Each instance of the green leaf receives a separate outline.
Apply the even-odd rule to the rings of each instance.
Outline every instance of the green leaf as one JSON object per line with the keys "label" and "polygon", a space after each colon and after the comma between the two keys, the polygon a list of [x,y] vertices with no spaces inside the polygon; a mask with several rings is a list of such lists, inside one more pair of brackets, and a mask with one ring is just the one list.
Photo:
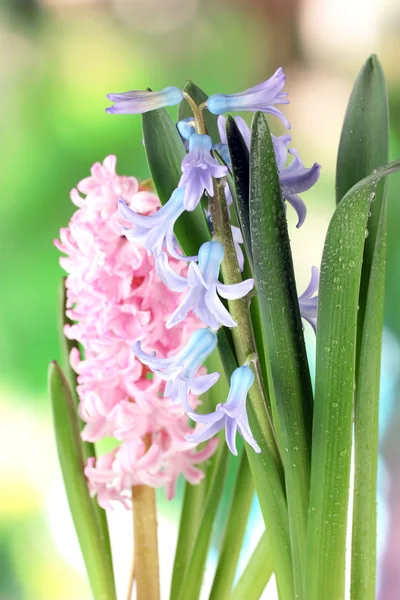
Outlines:
{"label": "green leaf", "polygon": [[302,597],[305,543],[307,526],[313,396],[304,339],[285,213],[272,139],[264,113],[256,113],[253,120],[250,159],[250,222],[256,287],[260,304],[263,330],[271,366],[272,382],[276,399],[282,438],[284,464],[293,559],[295,587],[298,598]]}
{"label": "green leaf", "polygon": [[205,503],[203,516],[199,524],[198,534],[196,538],[178,598],[182,600],[189,598],[192,600],[199,600],[207,557],[210,544],[212,531],[222,493],[226,475],[228,450],[221,433],[219,436],[220,443],[214,456],[214,467],[207,496]]}
{"label": "green leaf", "polygon": [[236,192],[234,198],[235,206],[246,250],[247,255],[251,265],[253,264],[250,229],[249,199],[250,191],[249,152],[245,142],[235,121],[231,116],[228,116],[226,129],[227,133],[227,140],[231,159],[233,179]]}
{"label": "green leaf", "polygon": [[315,395],[309,518],[307,535],[305,588],[308,600],[340,600],[344,598],[347,512],[348,507],[352,440],[352,418],[354,402],[356,335],[360,280],[366,229],[371,200],[379,179],[399,169],[399,160],[377,171],[353,187],[339,204],[328,228],[323,254],[319,289]]}
{"label": "green leaf", "polygon": [[[250,396],[247,404],[247,408],[251,430],[261,449],[261,454],[255,453],[253,449],[245,443],[245,447],[251,470],[254,484],[269,537],[273,555],[273,563],[280,600],[294,600],[293,578],[288,517],[282,466],[271,423],[266,412],[262,397]],[[218,333],[218,347],[225,373],[228,379],[237,366],[237,362],[226,336],[225,328],[219,328]],[[255,386],[253,383],[250,393]]]}
{"label": "green leaf", "polygon": [[[207,132],[212,139],[214,143],[218,143],[220,140],[217,122],[217,116],[211,113],[207,109],[203,109],[203,116]],[[209,98],[204,91],[191,81],[190,80],[186,82],[183,91],[189,94],[194,101],[199,106]],[[179,105],[178,115],[178,119],[181,120],[194,116],[187,101],[184,98]]]}
{"label": "green leaf", "polygon": [[[144,140],[147,158],[154,185],[162,205],[166,203],[178,185],[181,175],[181,164],[186,153],[181,139],[173,122],[166,109],[160,109],[143,114],[142,120]],[[180,245],[186,255],[197,255],[200,246],[211,238],[206,219],[200,203],[195,210],[191,212],[185,211],[177,221],[174,231]]]}
{"label": "green leaf", "polygon": [[231,595],[229,600],[259,600],[264,590],[268,583],[273,572],[273,556],[265,530],[259,541]]}
{"label": "green leaf", "polygon": [[379,396],[381,353],[383,325],[386,255],[386,201],[384,197],[382,205],[380,226],[378,230],[366,302],[365,318],[361,341],[359,369],[358,373],[356,391],[355,434],[355,471],[352,539],[351,582],[351,600],[374,600],[376,592],[377,481],[377,475],[379,444],[378,428],[379,422]]}
{"label": "green leaf", "polygon": [[250,467],[246,453],[243,448],[235,485],[232,496],[232,500],[228,515],[226,519],[226,524],[221,548],[213,584],[209,600],[227,600],[230,596],[231,591],[243,542],[254,493],[254,486]]}
{"label": "green leaf", "polygon": [[86,478],[84,474],[84,460],[76,410],[72,392],[69,384],[58,364],[54,360],[49,367],[49,388],[52,404],[54,426],[58,455],[69,505],[95,600],[116,600],[116,596],[112,568],[88,489]]}
{"label": "green leaf", "polygon": [[[356,80],[348,105],[342,131],[337,162],[336,185],[336,198],[337,204],[354,185],[372,173],[378,167],[387,164],[389,159],[389,121],[387,91],[383,70],[376,55],[372,55],[364,64]],[[377,186],[375,202],[371,206],[371,215],[368,226],[369,235],[365,243],[360,290],[359,309],[358,317],[357,364],[359,360],[359,350],[366,307],[366,301],[378,226],[380,218],[382,201],[385,192],[386,182],[384,178]]]}

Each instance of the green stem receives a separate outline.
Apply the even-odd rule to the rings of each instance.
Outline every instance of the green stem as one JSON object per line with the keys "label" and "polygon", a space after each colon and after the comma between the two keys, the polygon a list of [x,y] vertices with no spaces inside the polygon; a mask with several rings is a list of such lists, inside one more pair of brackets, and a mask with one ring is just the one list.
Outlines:
{"label": "green stem", "polygon": [[[282,462],[279,452],[261,381],[260,372],[249,311],[249,302],[246,297],[228,302],[232,317],[239,324],[231,330],[239,364],[243,364],[250,359],[255,377],[254,383],[249,392],[249,417],[253,432],[262,450],[262,455],[256,455],[253,450],[246,445],[246,449],[266,526],[269,533],[274,556],[278,589],[281,599],[288,600],[294,597],[293,579],[287,509],[284,486]],[[242,281],[234,245],[225,195],[222,182],[214,181],[214,196],[209,202],[215,237],[224,246],[224,258],[221,268],[225,284],[234,284]],[[269,493],[265,492],[269,487]]]}
{"label": "green stem", "polygon": [[210,596],[210,600],[224,600],[229,598],[230,593],[234,579],[248,519],[254,492],[254,487],[250,468],[246,453],[243,449],[235,486],[233,493],[232,501],[227,519],[222,546],[219,557],[218,563]]}
{"label": "green stem", "polygon": [[264,531],[248,563],[230,597],[230,600],[259,600],[273,572],[273,558],[271,549],[268,540],[266,532]]}

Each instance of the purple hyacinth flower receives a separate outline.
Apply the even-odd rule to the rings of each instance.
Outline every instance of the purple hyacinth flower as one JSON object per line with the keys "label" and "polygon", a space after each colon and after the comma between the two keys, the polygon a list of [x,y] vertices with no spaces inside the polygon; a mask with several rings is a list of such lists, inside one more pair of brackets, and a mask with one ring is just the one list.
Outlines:
{"label": "purple hyacinth flower", "polygon": [[242,234],[240,228],[231,224],[232,235],[235,248],[239,267],[242,273],[244,266],[244,255],[241,246],[244,242]]}
{"label": "purple hyacinth flower", "polygon": [[205,393],[218,381],[220,374],[216,372],[195,377],[198,370],[205,360],[214,350],[217,344],[217,335],[208,329],[202,328],[193,333],[184,347],[174,356],[166,358],[157,358],[155,352],[148,354],[142,350],[141,342],[137,341],[134,346],[134,355],[144,364],[149,366],[151,370],[167,383],[163,396],[180,402],[186,411],[192,411],[187,399],[189,392],[198,395]]}
{"label": "purple hyacinth flower", "polygon": [[313,265],[312,270],[311,279],[307,288],[299,298],[299,302],[301,317],[307,321],[312,327],[316,334],[317,318],[318,295],[319,277],[319,269]]}
{"label": "purple hyacinth flower", "polygon": [[188,416],[194,421],[205,425],[199,432],[190,435],[186,437],[187,441],[195,443],[199,443],[210,439],[225,427],[226,441],[230,451],[235,455],[238,454],[236,446],[236,434],[238,430],[244,439],[257,453],[261,453],[261,450],[253,436],[249,424],[246,409],[246,402],[248,391],[253,383],[254,379],[254,374],[249,366],[243,366],[235,369],[231,377],[231,382],[229,394],[226,402],[217,404],[215,412],[204,414],[198,414],[192,411],[188,411]]}
{"label": "purple hyacinth flower", "polygon": [[[244,119],[240,116],[236,116],[235,121],[242,136],[249,150],[250,149],[251,135],[250,129],[248,125]],[[217,121],[218,129],[222,144],[227,144],[226,123],[226,117],[220,115]]]}
{"label": "purple hyacinth flower", "polygon": [[183,98],[183,92],[176,87],[168,87],[158,92],[134,90],[122,93],[113,93],[106,95],[109,100],[115,103],[114,106],[106,108],[106,112],[112,114],[140,114],[161,108],[178,104]]}
{"label": "purple hyacinth flower", "polygon": [[179,183],[179,187],[185,189],[184,196],[184,205],[186,210],[191,211],[195,209],[199,202],[205,190],[207,191],[210,196],[214,196],[213,183],[212,178],[220,178],[226,175],[228,170],[226,166],[221,165],[211,156],[212,142],[211,138],[207,135],[194,133],[189,137],[189,151],[182,161],[182,176]]}
{"label": "purple hyacinth flower", "polygon": [[197,257],[185,257],[177,252],[177,243],[173,231],[174,224],[178,218],[185,210],[183,202],[184,189],[177,188],[173,193],[167,203],[160,208],[156,213],[148,216],[140,215],[130,208],[121,197],[118,201],[118,205],[119,211],[124,218],[134,225],[132,229],[124,228],[124,234],[128,240],[142,244],[148,252],[156,258],[161,254],[165,247],[169,254],[175,258],[188,261]]}
{"label": "purple hyacinth flower", "polygon": [[193,117],[189,117],[187,118],[182,120],[177,123],[177,127],[178,131],[183,139],[184,140],[186,141],[196,132],[194,124],[194,119]]}
{"label": "purple hyacinth flower", "polygon": [[186,288],[190,289],[166,324],[166,328],[171,328],[185,319],[191,309],[199,317],[202,322],[215,331],[222,325],[229,327],[233,327],[237,325],[217,295],[227,299],[237,299],[246,296],[254,286],[254,279],[248,279],[240,283],[228,285],[221,284],[218,279],[220,268],[224,255],[223,245],[216,241],[204,243],[199,249],[198,264],[194,261],[190,263],[187,278],[177,274],[170,266],[166,254],[161,254],[157,261],[157,272],[164,283],[173,291],[183,292]]}
{"label": "purple hyacinth flower", "polygon": [[298,229],[303,224],[306,217],[307,211],[305,204],[298,194],[308,190],[318,181],[321,167],[317,162],[311,168],[305,168],[296,149],[291,149],[287,152],[293,156],[293,158],[290,164],[279,172],[283,195],[286,201],[290,203],[295,210],[298,216],[298,222],[296,226]]}
{"label": "purple hyacinth flower", "polygon": [[264,82],[242,92],[230,95],[218,94],[213,95],[208,98],[206,105],[208,109],[211,113],[219,115],[231,111],[260,111],[277,116],[282,122],[287,129],[290,129],[290,124],[279,109],[274,106],[277,104],[288,104],[287,93],[282,92],[286,78],[282,68],[279,68],[270,79]]}

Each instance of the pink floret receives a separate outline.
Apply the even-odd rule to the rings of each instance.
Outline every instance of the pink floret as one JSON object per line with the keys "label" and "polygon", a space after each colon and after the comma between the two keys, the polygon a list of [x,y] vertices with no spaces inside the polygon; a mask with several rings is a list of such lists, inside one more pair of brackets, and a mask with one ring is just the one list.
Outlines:
{"label": "pink floret", "polygon": [[[199,483],[204,472],[196,466],[210,457],[216,448],[215,439],[200,451],[184,437],[190,433],[188,418],[181,406],[163,397],[164,383],[136,359],[132,351],[133,343],[140,338],[145,348],[165,357],[176,352],[198,326],[197,318],[191,316],[171,330],[165,327],[167,320],[180,303],[182,295],[169,291],[156,274],[153,258],[140,246],[126,240],[122,232],[124,221],[116,209],[119,196],[137,212],[144,215],[152,214],[161,206],[155,194],[141,189],[138,180],[133,177],[119,176],[116,172],[116,156],[108,156],[103,162],[93,165],[90,176],[81,181],[71,193],[71,200],[78,207],[67,227],[60,230],[60,238],[53,243],[65,256],[59,260],[66,273],[67,315],[75,323],[65,327],[65,336],[82,344],[84,356],[76,348],[71,351],[70,362],[78,376],[79,414],[85,425],[82,432],[82,439],[95,442],[109,435],[122,443],[108,455],[88,459],[85,471],[91,492],[103,508],[111,508],[114,502],[119,502],[129,509],[132,485],[143,484],[155,487],[164,486],[168,498],[174,497],[177,478],[182,474],[192,484]],[[186,274],[187,265],[182,261],[173,260],[174,270]],[[191,398],[192,407],[199,402]]]}

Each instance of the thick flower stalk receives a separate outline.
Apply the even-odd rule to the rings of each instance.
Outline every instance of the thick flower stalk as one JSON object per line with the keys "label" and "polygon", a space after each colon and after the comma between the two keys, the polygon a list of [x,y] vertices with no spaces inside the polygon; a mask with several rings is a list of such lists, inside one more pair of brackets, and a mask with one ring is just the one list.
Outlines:
{"label": "thick flower stalk", "polygon": [[[163,222],[164,213],[155,194],[142,190],[136,178],[116,175],[116,157],[111,156],[93,166],[91,176],[78,184],[78,189],[71,192],[71,200],[79,207],[72,217],[68,228],[62,229],[55,244],[67,256],[60,259],[61,266],[67,271],[67,314],[76,324],[66,327],[65,334],[83,345],[84,357],[75,348],[71,354],[71,363],[78,375],[79,413],[85,424],[82,434],[84,440],[97,441],[106,436],[112,436],[122,442],[116,449],[95,461],[90,459],[85,470],[92,493],[97,495],[100,505],[108,509],[116,500],[129,508],[132,486],[144,484],[154,487],[164,486],[168,497],[173,498],[177,479],[182,473],[193,485],[201,480],[204,472],[196,466],[207,459],[215,449],[214,442],[200,451],[185,439],[190,432],[189,421],[182,407],[164,396],[165,380],[151,372],[133,355],[132,348],[138,338],[146,339],[144,344],[164,357],[179,350],[198,326],[198,321],[193,317],[187,318],[171,331],[166,328],[166,322],[179,303],[183,295],[168,291],[157,275],[153,256],[142,243],[127,241],[123,231],[124,219],[118,211],[117,202],[120,197],[125,214],[139,220],[155,219]],[[174,269],[183,276],[187,269],[185,262],[172,258]],[[192,395],[191,405],[196,406],[197,401]]]}

